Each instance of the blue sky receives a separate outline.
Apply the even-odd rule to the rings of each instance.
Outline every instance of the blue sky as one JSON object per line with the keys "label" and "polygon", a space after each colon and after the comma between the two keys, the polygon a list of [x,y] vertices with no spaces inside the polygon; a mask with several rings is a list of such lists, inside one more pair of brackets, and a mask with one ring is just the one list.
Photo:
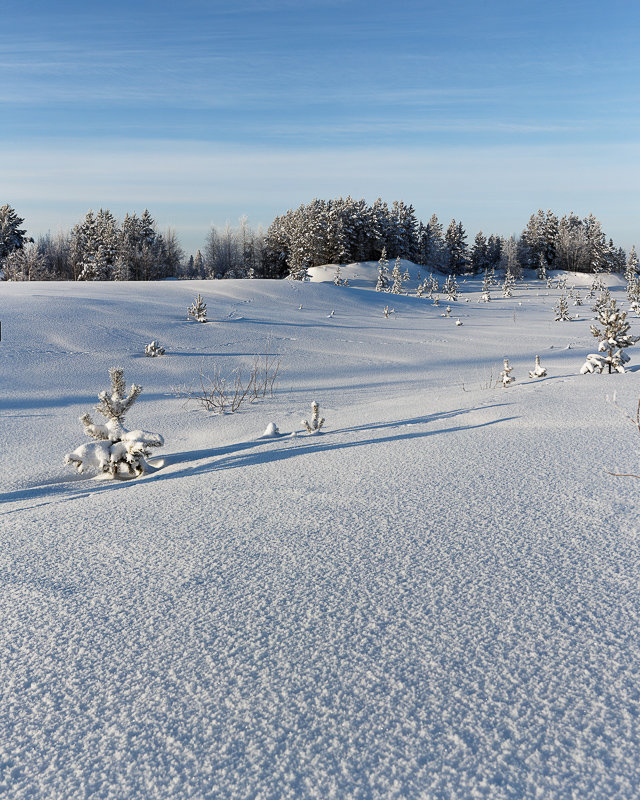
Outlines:
{"label": "blue sky", "polygon": [[343,0],[237,0],[229,5],[215,1],[109,3],[0,2],[0,202],[13,204],[33,234],[70,227],[90,208],[108,207],[118,215],[148,207],[162,228],[171,225],[188,251],[202,245],[210,224],[223,225],[247,214],[252,224],[267,226],[274,216],[315,197],[351,196],[412,202],[420,218],[462,219],[471,239],[476,231],[517,234],[537,207],[597,214],[608,234],[625,247],[638,242],[638,212],[640,67],[637,60],[640,8],[636,2],[517,2],[460,0],[446,3]]}

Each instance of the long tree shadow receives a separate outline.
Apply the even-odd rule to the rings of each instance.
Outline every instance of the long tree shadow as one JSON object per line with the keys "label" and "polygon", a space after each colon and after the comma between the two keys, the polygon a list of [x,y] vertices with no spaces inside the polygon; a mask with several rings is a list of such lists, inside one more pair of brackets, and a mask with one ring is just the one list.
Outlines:
{"label": "long tree shadow", "polygon": [[[106,491],[117,491],[138,485],[142,482],[157,482],[210,473],[216,471],[266,464],[312,453],[328,452],[416,439],[468,430],[472,430],[514,420],[519,417],[511,416],[474,424],[453,426],[436,430],[414,431],[347,442],[334,440],[346,433],[394,429],[426,424],[454,418],[474,411],[509,405],[509,403],[497,403],[489,405],[441,412],[421,417],[375,424],[367,424],[325,432],[320,436],[303,436],[294,438],[286,434],[277,438],[257,439],[225,446],[194,450],[170,454],[164,458],[164,467],[135,481],[97,482],[79,475],[68,477],[61,481],[53,480],[45,484],[0,494],[0,504],[28,500],[41,501],[37,505],[72,500]],[[265,451],[268,446],[286,442],[296,442],[291,445]],[[192,465],[176,470],[169,469],[182,464]],[[25,507],[0,513],[15,513]]]}

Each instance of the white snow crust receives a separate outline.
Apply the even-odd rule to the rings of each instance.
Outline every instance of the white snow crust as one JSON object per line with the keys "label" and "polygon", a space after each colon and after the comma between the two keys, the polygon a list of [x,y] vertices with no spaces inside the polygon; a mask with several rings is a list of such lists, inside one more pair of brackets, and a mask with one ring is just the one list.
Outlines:
{"label": "white snow crust", "polygon": [[[575,320],[558,325],[552,309],[560,293],[529,277],[510,297],[480,303],[481,278],[463,282],[450,319],[426,298],[393,296],[394,315],[382,315],[389,296],[374,292],[376,264],[342,267],[348,287],[333,286],[335,267],[317,271],[310,282],[0,283],[3,339],[0,343],[0,797],[20,799],[343,798],[629,798],[640,797],[640,481],[606,473],[638,473],[639,433],[605,398],[616,390],[619,405],[633,415],[639,396],[640,347],[631,349],[627,374],[580,375],[578,371],[594,344],[588,300]],[[62,463],[84,434],[77,417],[94,407],[110,366],[116,365],[144,389],[126,422],[164,434],[160,468],[132,482],[94,481]],[[172,395],[171,387],[191,383],[200,372],[250,366],[267,347],[282,359],[275,396],[217,417]],[[294,432],[315,398],[327,420],[321,436],[255,438],[270,420]],[[189,325],[183,311],[199,292],[219,323]],[[494,388],[505,356],[520,379],[507,389]],[[163,359],[144,358],[144,345],[158,336],[167,350]],[[622,279],[605,277],[614,297],[626,308]],[[526,379],[538,353],[548,376]],[[568,276],[568,283],[588,288],[590,277]]]}

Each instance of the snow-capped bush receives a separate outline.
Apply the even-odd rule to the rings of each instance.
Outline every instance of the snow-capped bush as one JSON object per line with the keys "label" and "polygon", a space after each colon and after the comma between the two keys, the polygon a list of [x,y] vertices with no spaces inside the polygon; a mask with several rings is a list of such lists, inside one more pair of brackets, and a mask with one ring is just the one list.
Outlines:
{"label": "snow-capped bush", "polygon": [[506,387],[515,381],[515,378],[511,376],[511,372],[513,371],[513,367],[510,366],[507,358],[504,358],[503,370],[500,374],[500,379],[502,383],[503,387]]}
{"label": "snow-capped bush", "polygon": [[267,425],[267,426],[264,432],[260,438],[264,439],[269,438],[276,438],[281,435],[278,427],[276,423],[272,422]]}
{"label": "snow-capped bush", "polygon": [[199,293],[192,304],[187,310],[188,318],[190,317],[201,323],[207,322],[207,312],[206,305]]}
{"label": "snow-capped bush", "polygon": [[620,373],[625,373],[624,364],[630,360],[625,350],[640,340],[640,336],[632,336],[629,332],[630,327],[626,319],[626,312],[617,308],[615,299],[610,299],[602,303],[598,311],[598,319],[603,328],[600,329],[593,325],[590,326],[591,333],[595,338],[599,339],[598,354],[589,354],[579,373],[583,374],[596,372],[602,373],[607,366],[609,375],[613,370]]}
{"label": "snow-capped bush", "polygon": [[109,475],[113,478],[129,478],[136,477],[144,473],[148,466],[146,459],[150,456],[150,448],[160,447],[165,443],[161,434],[140,430],[129,431],[123,425],[125,415],[143,390],[141,386],[133,384],[130,388],[128,397],[123,396],[126,390],[122,368],[111,368],[109,372],[111,383],[111,394],[106,390],[99,393],[100,403],[94,408],[107,420],[105,424],[95,424],[87,412],[81,418],[86,434],[95,441],[80,446],[65,456],[65,463],[72,463],[80,474],[88,467]]}
{"label": "snow-capped bush", "polygon": [[145,346],[145,356],[150,357],[156,357],[165,354],[165,349],[159,345],[159,344],[155,339],[152,342]]}
{"label": "snow-capped bush", "polygon": [[324,417],[320,418],[319,413],[319,404],[315,401],[312,402],[312,417],[310,422],[306,420],[302,420],[302,423],[310,434],[318,433],[324,423]]}
{"label": "snow-capped bush", "polygon": [[545,368],[541,366],[540,359],[539,355],[536,355],[534,369],[531,371],[529,371],[529,378],[537,378],[546,376],[547,372]]}

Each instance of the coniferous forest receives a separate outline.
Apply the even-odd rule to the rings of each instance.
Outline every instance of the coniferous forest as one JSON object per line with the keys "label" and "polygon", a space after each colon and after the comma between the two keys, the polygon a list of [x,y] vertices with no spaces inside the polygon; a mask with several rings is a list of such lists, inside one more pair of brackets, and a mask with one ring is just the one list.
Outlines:
{"label": "coniferous forest", "polygon": [[330,200],[316,199],[275,218],[266,231],[253,229],[244,216],[236,227],[211,228],[201,249],[186,255],[172,229],[160,233],[150,211],[128,214],[120,221],[107,209],[91,211],[69,231],[41,236],[34,240],[17,211],[8,204],[0,206],[0,266],[5,280],[74,280],[78,281],[247,278],[304,278],[308,268],[325,264],[379,260],[384,250],[389,258],[403,257],[427,268],[451,274],[480,273],[488,269],[508,269],[517,278],[523,269],[556,269],[584,272],[623,272],[629,261],[637,261],[634,247],[628,254],[603,232],[600,221],[592,214],[582,218],[572,212],[561,217],[550,211],[539,210],[532,214],[518,238],[477,232],[472,241],[461,221],[452,220],[445,226],[434,213],[426,223],[418,220],[413,206],[395,200],[390,206],[379,197],[372,205],[349,197]]}

